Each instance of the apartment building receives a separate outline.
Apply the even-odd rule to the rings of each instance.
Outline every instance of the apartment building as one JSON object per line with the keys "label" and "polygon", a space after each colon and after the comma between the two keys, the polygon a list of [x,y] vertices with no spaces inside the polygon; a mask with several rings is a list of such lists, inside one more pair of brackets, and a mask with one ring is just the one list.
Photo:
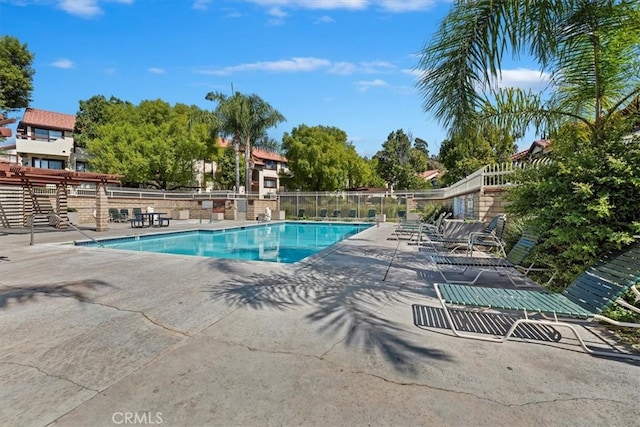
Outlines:
{"label": "apartment building", "polygon": [[73,132],[76,116],[28,107],[17,127],[15,144],[4,147],[9,161],[20,165],[45,169],[53,169],[79,171],[86,171],[87,155],[74,145]]}

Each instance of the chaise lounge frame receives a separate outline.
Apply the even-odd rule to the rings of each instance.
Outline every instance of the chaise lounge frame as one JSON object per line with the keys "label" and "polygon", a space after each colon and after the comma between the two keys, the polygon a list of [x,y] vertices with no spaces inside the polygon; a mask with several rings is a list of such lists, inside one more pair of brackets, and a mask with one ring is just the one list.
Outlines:
{"label": "chaise lounge frame", "polygon": [[[522,324],[543,325],[554,327],[562,326],[571,330],[583,349],[589,354],[640,360],[640,356],[626,353],[614,353],[595,350],[588,347],[574,326],[575,322],[602,321],[618,326],[640,328],[640,323],[633,323],[616,321],[600,314],[607,307],[615,303],[619,304],[639,314],[640,309],[619,298],[626,290],[631,289],[635,295],[636,303],[640,300],[640,292],[637,287],[640,282],[640,243],[634,243],[623,251],[606,257],[582,273],[563,293],[550,293],[545,291],[478,287],[454,284],[435,283],[434,288],[451,330],[455,336],[493,342],[505,342],[511,337],[516,329]],[[523,312],[524,317],[515,321],[504,336],[488,336],[480,334],[457,331],[447,305],[474,307]],[[538,314],[542,318],[530,318]]]}

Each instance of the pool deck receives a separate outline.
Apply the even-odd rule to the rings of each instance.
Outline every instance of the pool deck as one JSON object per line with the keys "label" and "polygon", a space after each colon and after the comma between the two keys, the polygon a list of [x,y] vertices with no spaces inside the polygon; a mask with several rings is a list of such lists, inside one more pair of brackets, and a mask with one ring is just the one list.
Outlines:
{"label": "pool deck", "polygon": [[[394,225],[383,222],[304,261],[291,265],[121,251],[58,244],[86,238],[75,231],[35,233],[35,245],[29,246],[29,234],[0,233],[0,426],[106,426],[128,424],[159,424],[169,426],[384,426],[417,425],[442,426],[638,425],[640,417],[640,366],[637,362],[591,356],[583,352],[566,333],[560,342],[531,337],[499,344],[456,338],[437,321],[441,313],[431,285],[437,277],[423,254],[405,241],[390,240]],[[243,224],[230,221],[206,223],[172,221],[168,231],[195,228],[218,228]],[[127,224],[114,224],[108,232],[86,231],[96,238],[160,231],[132,229]],[[607,334],[580,327],[580,333],[594,346],[616,345]],[[488,274],[481,284],[509,283]]]}

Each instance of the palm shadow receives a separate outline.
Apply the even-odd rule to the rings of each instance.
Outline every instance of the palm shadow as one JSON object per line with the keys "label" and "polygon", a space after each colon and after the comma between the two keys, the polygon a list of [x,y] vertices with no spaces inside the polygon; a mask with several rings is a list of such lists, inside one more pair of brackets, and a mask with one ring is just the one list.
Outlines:
{"label": "palm shadow", "polygon": [[[339,338],[345,346],[362,348],[366,353],[379,353],[397,370],[411,374],[417,372],[416,360],[424,358],[451,360],[450,356],[444,352],[414,343],[411,338],[415,338],[406,325],[383,316],[384,307],[394,304],[405,305],[407,301],[399,294],[400,286],[380,280],[382,268],[387,268],[391,259],[387,254],[370,253],[358,255],[358,251],[343,251],[339,255],[343,268],[335,266],[329,270],[325,264],[319,269],[323,262],[307,265],[297,270],[273,273],[257,273],[249,276],[243,274],[208,287],[211,298],[224,300],[231,307],[248,307],[256,310],[269,309],[284,311],[307,307],[311,309],[304,319],[317,327],[319,333]],[[378,270],[376,275],[364,273],[361,267],[365,261],[370,269]],[[326,262],[332,263],[327,257]]]}
{"label": "palm shadow", "polygon": [[60,298],[73,298],[81,302],[92,302],[91,298],[88,296],[89,292],[100,287],[113,287],[105,281],[92,279],[68,282],[56,285],[38,285],[3,287],[0,291],[0,309],[6,309],[12,304],[24,304],[30,302],[37,302],[37,297]]}

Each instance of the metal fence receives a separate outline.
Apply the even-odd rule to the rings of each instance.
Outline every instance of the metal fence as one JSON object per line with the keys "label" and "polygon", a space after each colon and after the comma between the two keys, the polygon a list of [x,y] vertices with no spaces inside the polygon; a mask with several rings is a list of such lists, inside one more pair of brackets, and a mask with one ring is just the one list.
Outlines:
{"label": "metal fence", "polygon": [[[401,213],[416,209],[422,212],[427,212],[445,204],[452,206],[456,198],[480,191],[485,187],[504,187],[513,184],[513,171],[533,165],[538,165],[547,161],[523,162],[488,165],[464,178],[449,187],[429,190],[394,192],[348,192],[344,191],[332,192],[279,192],[264,196],[240,194],[230,191],[198,192],[182,192],[114,187],[106,188],[108,198],[158,199],[169,200],[253,199],[279,199],[280,210],[285,210],[287,218],[296,218],[301,217],[317,219],[325,218],[360,219],[372,218],[377,215],[384,214],[388,220],[396,220]],[[69,187],[69,196],[95,196],[96,187]],[[42,188],[35,190],[42,194],[55,194],[55,188]],[[409,198],[411,203],[407,205]]]}

